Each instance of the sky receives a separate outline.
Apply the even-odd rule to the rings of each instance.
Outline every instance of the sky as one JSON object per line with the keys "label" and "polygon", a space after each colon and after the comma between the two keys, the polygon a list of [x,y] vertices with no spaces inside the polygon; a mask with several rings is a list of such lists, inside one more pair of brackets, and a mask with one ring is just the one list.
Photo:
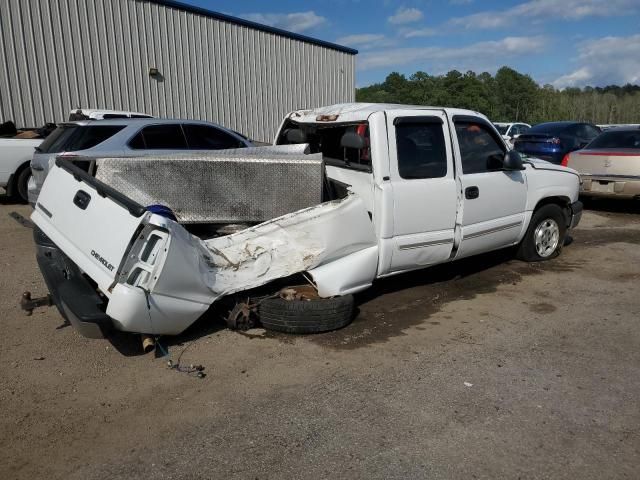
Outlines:
{"label": "sky", "polygon": [[551,84],[557,88],[592,86],[629,83],[640,84],[640,0],[422,0],[406,1],[384,0],[326,0],[311,2],[291,0],[266,1],[252,0],[181,0],[193,5],[266,24],[357,49],[356,66],[356,86],[361,87],[382,81],[392,71],[410,75],[419,70],[436,76],[452,70],[496,73],[497,69],[505,65],[527,74],[540,84]]}

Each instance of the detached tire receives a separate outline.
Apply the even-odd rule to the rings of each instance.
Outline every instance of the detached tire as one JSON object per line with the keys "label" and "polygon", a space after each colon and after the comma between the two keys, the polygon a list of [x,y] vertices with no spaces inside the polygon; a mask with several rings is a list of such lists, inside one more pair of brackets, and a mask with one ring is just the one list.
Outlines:
{"label": "detached tire", "polygon": [[258,310],[260,321],[265,329],[279,332],[295,334],[308,334],[325,332],[342,328],[351,323],[353,318],[354,300],[352,294],[338,297],[325,299],[326,298],[299,299],[287,300],[283,298],[272,298],[264,300],[260,303]]}
{"label": "detached tire", "polygon": [[559,205],[553,204],[549,204],[543,206],[534,212],[528,229],[518,248],[517,257],[522,260],[529,262],[545,261],[557,257],[560,253],[564,243],[567,229],[566,224],[566,218],[562,209]]}

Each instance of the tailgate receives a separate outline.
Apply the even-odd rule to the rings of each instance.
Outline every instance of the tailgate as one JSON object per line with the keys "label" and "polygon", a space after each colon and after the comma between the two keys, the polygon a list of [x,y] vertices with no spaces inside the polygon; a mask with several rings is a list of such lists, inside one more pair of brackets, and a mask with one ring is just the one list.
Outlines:
{"label": "tailgate", "polygon": [[65,159],[58,159],[49,173],[43,186],[32,216],[34,223],[83,271],[93,279],[107,296],[109,288],[113,283],[124,257],[140,225],[146,217],[144,208],[110,187],[97,180]]}

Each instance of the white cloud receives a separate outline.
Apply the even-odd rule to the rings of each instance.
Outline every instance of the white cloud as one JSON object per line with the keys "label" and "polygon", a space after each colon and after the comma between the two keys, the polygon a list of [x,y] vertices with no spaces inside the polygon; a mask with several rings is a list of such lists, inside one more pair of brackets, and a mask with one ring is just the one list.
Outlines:
{"label": "white cloud", "polygon": [[336,43],[356,46],[357,45],[367,44],[374,43],[384,40],[386,37],[382,34],[355,34],[342,37],[336,39]]}
{"label": "white cloud", "polygon": [[583,67],[569,74],[564,75],[555,80],[552,84],[557,88],[561,88],[577,86],[577,85],[581,86],[585,84],[592,78],[592,74],[588,68]]}
{"label": "white cloud", "polygon": [[426,37],[433,36],[437,34],[436,30],[432,28],[424,27],[426,28],[408,29],[403,29],[399,32],[402,37],[407,38]]}
{"label": "white cloud", "polygon": [[395,25],[401,25],[415,22],[420,21],[423,17],[423,13],[419,9],[413,8],[408,8],[400,7],[393,16],[388,17],[388,22]]}
{"label": "white cloud", "polygon": [[390,49],[362,54],[357,57],[357,65],[359,70],[367,70],[379,68],[394,68],[409,64],[422,63],[427,63],[429,72],[439,73],[454,68],[464,71],[471,69],[478,71],[494,69],[495,55],[488,55],[488,53],[500,52],[500,59],[539,52],[543,50],[547,42],[545,38],[541,36],[531,37],[507,37],[500,40],[480,42],[457,48],[445,47],[423,47]]}
{"label": "white cloud", "polygon": [[245,19],[259,23],[264,24],[294,32],[302,32],[316,28],[327,23],[327,19],[325,17],[318,15],[313,11],[307,11],[305,12],[297,12],[286,14],[260,13],[252,13],[241,15]]}
{"label": "white cloud", "polygon": [[336,43],[353,47],[358,47],[362,49],[391,47],[396,44],[395,40],[390,39],[383,34],[353,34],[336,39]]}
{"label": "white cloud", "polygon": [[593,86],[604,86],[612,84],[624,84],[629,83],[640,84],[640,34],[624,37],[615,37],[611,36],[589,41],[583,44],[579,49],[579,54],[576,60],[579,67],[572,72],[556,79],[552,84],[557,88],[592,85]]}
{"label": "white cloud", "polygon": [[469,29],[486,29],[499,28],[528,20],[537,21],[548,18],[563,20],[579,20],[590,17],[622,16],[640,10],[640,1],[636,0],[531,0],[501,11],[486,11],[451,19],[448,23],[454,26],[459,26]]}

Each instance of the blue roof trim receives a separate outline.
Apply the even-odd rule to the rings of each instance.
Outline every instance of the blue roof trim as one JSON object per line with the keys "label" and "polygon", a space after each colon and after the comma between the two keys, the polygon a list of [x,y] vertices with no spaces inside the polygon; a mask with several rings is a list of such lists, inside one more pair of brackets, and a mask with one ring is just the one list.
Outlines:
{"label": "blue roof trim", "polygon": [[304,35],[298,34],[281,29],[258,23],[198,7],[173,0],[143,0],[153,3],[168,7],[186,11],[243,26],[286,37],[296,40],[313,44],[354,55],[359,52],[354,49],[333,43],[321,40]]}

